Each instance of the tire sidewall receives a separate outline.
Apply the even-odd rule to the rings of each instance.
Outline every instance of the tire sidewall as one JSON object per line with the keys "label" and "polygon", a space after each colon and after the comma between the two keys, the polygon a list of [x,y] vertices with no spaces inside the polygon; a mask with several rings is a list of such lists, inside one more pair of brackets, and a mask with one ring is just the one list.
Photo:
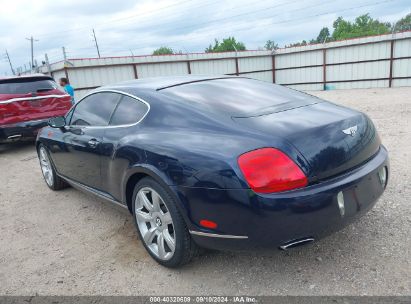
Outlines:
{"label": "tire sidewall", "polygon": [[[152,258],[162,265],[168,267],[175,267],[180,265],[183,259],[185,247],[183,242],[186,242],[186,236],[188,232],[184,221],[177,208],[176,203],[173,198],[165,188],[151,178],[144,178],[139,182],[137,183],[134,189],[132,199],[132,205],[133,217],[139,238],[146,249]],[[144,241],[138,226],[137,221],[135,215],[135,204],[136,198],[138,191],[145,187],[149,187],[156,191],[160,195],[164,202],[172,218],[174,227],[175,239],[175,250],[174,254],[172,258],[168,260],[162,260],[153,254]]]}
{"label": "tire sidewall", "polygon": [[[40,170],[41,168],[43,178],[46,184],[50,189],[55,190],[56,178],[56,173],[54,167],[47,149],[43,144],[40,144],[38,148],[38,155],[40,166]],[[52,185],[49,185],[46,180],[41,167],[40,150],[43,148],[48,158],[48,160],[50,164],[51,171],[53,179],[53,181]]]}

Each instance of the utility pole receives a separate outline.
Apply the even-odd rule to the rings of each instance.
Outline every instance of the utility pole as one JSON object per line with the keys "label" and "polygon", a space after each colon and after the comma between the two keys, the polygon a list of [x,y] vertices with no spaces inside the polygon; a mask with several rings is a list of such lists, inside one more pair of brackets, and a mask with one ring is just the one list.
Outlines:
{"label": "utility pole", "polygon": [[34,67],[34,42],[37,41],[35,42],[40,41],[35,39],[34,39],[32,35],[30,38],[26,38],[26,40],[30,40],[31,46],[31,69],[35,68]]}
{"label": "utility pole", "polygon": [[100,58],[101,58],[98,44],[97,39],[95,34],[95,30],[93,28],[92,30],[93,34],[96,47],[99,59]]}
{"label": "utility pole", "polygon": [[14,76],[15,74],[15,72],[12,65],[9,55],[7,49],[6,50],[6,56],[10,65],[11,71]]}
{"label": "utility pole", "polygon": [[45,61],[47,68],[49,74],[52,75],[51,70],[51,68],[47,53],[45,55]]}
{"label": "utility pole", "polygon": [[66,63],[67,59],[67,54],[64,46],[63,45],[62,49],[64,61],[64,65]]}

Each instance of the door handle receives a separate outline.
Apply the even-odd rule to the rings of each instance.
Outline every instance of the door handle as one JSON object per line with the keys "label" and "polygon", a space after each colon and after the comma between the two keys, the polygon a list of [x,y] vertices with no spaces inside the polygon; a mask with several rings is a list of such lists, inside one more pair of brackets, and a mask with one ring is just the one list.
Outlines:
{"label": "door handle", "polygon": [[88,145],[92,148],[96,148],[98,146],[99,142],[99,141],[93,138],[94,139],[90,139],[88,142]]}
{"label": "door handle", "polygon": [[68,131],[76,135],[83,135],[84,133],[82,129],[80,128],[78,128],[70,126],[65,126],[67,127],[64,127],[66,131]]}

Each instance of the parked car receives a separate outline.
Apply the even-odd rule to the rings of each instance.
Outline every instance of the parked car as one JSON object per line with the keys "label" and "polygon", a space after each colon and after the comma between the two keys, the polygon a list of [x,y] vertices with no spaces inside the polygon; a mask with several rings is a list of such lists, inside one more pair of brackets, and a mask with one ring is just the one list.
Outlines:
{"label": "parked car", "polygon": [[0,79],[0,143],[4,143],[21,140],[35,140],[38,129],[47,125],[47,120],[52,117],[65,115],[71,107],[71,100],[70,96],[60,90],[55,82],[51,77],[39,74],[35,75],[19,76]]}
{"label": "parked car", "polygon": [[204,77],[188,76],[138,80],[100,88],[85,97],[65,116],[50,120],[50,126],[42,129],[38,136],[36,145],[43,175],[48,187],[54,190],[62,189],[68,184],[125,207],[133,214],[140,239],[151,256],[162,265],[176,267],[189,261],[199,247],[218,249],[252,249],[260,247],[278,247],[286,249],[308,243],[343,227],[369,210],[386,188],[389,171],[388,153],[382,144],[373,123],[365,114],[282,86],[240,77]]}

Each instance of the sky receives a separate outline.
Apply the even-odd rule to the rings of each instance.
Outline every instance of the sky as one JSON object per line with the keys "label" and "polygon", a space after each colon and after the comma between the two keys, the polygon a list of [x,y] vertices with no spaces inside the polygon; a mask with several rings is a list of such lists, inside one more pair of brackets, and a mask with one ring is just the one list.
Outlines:
{"label": "sky", "polygon": [[231,36],[244,43],[248,49],[262,48],[267,40],[273,40],[281,46],[289,43],[315,38],[322,27],[327,26],[331,29],[334,20],[340,16],[348,20],[354,20],[356,16],[367,13],[381,21],[393,22],[411,12],[411,0],[262,0],[258,1],[240,0],[116,0],[72,0],[68,1],[48,0],[0,0],[0,75],[11,75],[11,70],[5,55],[7,49],[14,68],[28,66],[31,59],[30,41],[25,38],[34,37],[34,58],[40,63],[47,53],[50,63],[63,60],[62,46],[66,48],[68,58],[98,57],[92,32],[94,27],[100,50],[101,56],[125,56],[151,54],[153,50],[161,46],[167,46],[184,53],[201,52],[216,39],[221,39]]}

